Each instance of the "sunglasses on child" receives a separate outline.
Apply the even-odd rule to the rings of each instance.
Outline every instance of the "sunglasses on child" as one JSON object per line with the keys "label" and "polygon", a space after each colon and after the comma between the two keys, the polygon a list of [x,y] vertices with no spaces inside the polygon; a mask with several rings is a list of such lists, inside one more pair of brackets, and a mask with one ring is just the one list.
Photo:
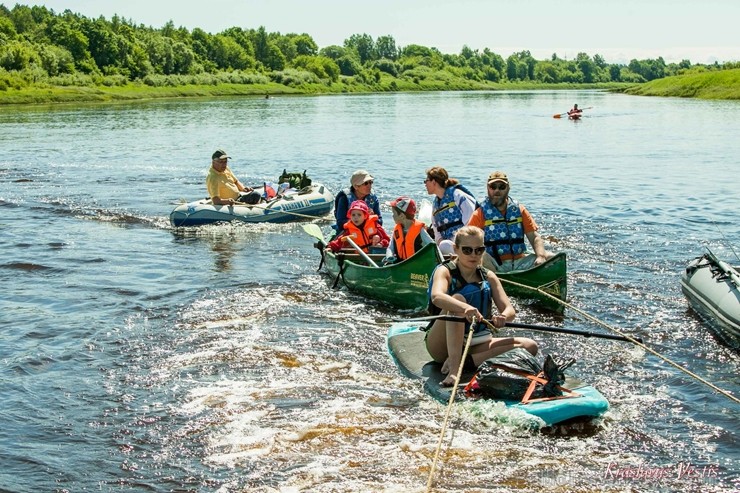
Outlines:
{"label": "sunglasses on child", "polygon": [[459,248],[464,255],[470,255],[474,253],[476,255],[481,255],[483,254],[485,250],[485,246],[479,247],[475,247],[463,246]]}

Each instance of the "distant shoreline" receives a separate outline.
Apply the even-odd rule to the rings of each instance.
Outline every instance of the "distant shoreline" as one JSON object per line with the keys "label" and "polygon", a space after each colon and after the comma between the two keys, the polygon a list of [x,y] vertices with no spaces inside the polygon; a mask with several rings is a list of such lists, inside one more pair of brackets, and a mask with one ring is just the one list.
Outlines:
{"label": "distant shoreline", "polygon": [[231,84],[166,86],[154,87],[139,83],[131,83],[121,86],[40,86],[0,91],[0,108],[16,105],[140,101],[156,99],[243,96],[269,96],[365,93],[398,93],[440,91],[465,91],[544,90],[600,89],[618,91],[626,90],[632,84],[620,83],[580,84],[549,84],[525,82],[508,83],[481,83],[462,81],[458,84],[435,83],[425,81],[421,84],[402,84],[373,86],[336,84],[305,84],[298,87],[292,87],[276,83],[258,84]]}
{"label": "distant shoreline", "polygon": [[243,96],[271,97],[275,96],[362,93],[398,93],[440,91],[566,90],[589,89],[600,89],[632,95],[732,100],[740,100],[740,69],[704,72],[668,77],[641,84],[615,83],[585,84],[550,84],[527,82],[485,83],[461,80],[454,83],[431,81],[416,83],[401,81],[397,79],[377,85],[345,84],[341,82],[330,84],[304,84],[294,87],[272,82],[259,84],[236,84],[226,83],[211,85],[151,86],[141,83],[130,83],[120,86],[57,86],[41,85],[18,89],[8,88],[0,92],[0,108],[16,105],[141,101],[159,99]]}

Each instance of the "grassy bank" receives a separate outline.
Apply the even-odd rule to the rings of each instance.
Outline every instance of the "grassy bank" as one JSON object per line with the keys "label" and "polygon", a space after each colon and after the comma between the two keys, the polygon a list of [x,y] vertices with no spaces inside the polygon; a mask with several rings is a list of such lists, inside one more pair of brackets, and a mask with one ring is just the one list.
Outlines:
{"label": "grassy bank", "polygon": [[377,83],[369,84],[359,82],[353,78],[343,78],[334,83],[307,83],[295,85],[285,85],[273,82],[246,84],[223,83],[206,85],[179,85],[153,86],[136,82],[118,86],[58,86],[47,84],[40,84],[28,87],[10,88],[0,91],[0,105],[127,101],[172,98],[239,96],[290,95],[395,92],[507,90],[600,89],[621,90],[628,84],[548,84],[524,82],[508,83],[497,83],[473,81],[454,77],[442,71],[438,73],[425,74],[424,78],[396,78],[384,74]]}
{"label": "grassy bank", "polygon": [[649,96],[682,97],[708,99],[719,99],[736,100],[740,99],[740,69],[693,73],[659,79],[643,84],[626,88],[620,91],[628,94]]}

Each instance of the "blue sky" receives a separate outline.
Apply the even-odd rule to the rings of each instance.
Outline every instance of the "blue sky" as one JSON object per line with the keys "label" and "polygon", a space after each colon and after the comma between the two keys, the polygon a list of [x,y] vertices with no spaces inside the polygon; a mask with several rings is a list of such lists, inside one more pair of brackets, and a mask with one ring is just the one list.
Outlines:
{"label": "blue sky", "polygon": [[49,0],[39,1],[0,2],[10,9],[16,4],[43,5],[59,13],[67,9],[91,17],[118,15],[142,24],[159,27],[171,19],[176,26],[197,27],[215,33],[232,26],[251,28],[263,26],[269,31],[307,33],[322,47],[341,43],[351,35],[366,33],[375,38],[384,35],[392,35],[398,46],[417,44],[437,48],[444,53],[459,53],[464,44],[476,49],[488,48],[505,57],[515,51],[528,50],[538,59],[548,58],[554,53],[563,58],[574,58],[578,52],[601,55],[609,62],[626,63],[633,59],[662,57],[668,62],[677,62],[686,58],[693,62],[740,61],[740,37],[737,26],[740,18],[740,0],[375,0],[367,2],[348,0],[89,0]]}

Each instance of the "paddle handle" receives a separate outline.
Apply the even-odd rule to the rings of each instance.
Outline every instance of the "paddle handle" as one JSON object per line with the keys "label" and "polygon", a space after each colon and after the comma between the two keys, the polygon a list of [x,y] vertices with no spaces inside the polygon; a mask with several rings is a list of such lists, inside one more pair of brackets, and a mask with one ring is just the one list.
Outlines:
{"label": "paddle handle", "polygon": [[347,241],[369,265],[375,268],[379,267],[353,240],[348,236],[344,236],[343,240]]}

